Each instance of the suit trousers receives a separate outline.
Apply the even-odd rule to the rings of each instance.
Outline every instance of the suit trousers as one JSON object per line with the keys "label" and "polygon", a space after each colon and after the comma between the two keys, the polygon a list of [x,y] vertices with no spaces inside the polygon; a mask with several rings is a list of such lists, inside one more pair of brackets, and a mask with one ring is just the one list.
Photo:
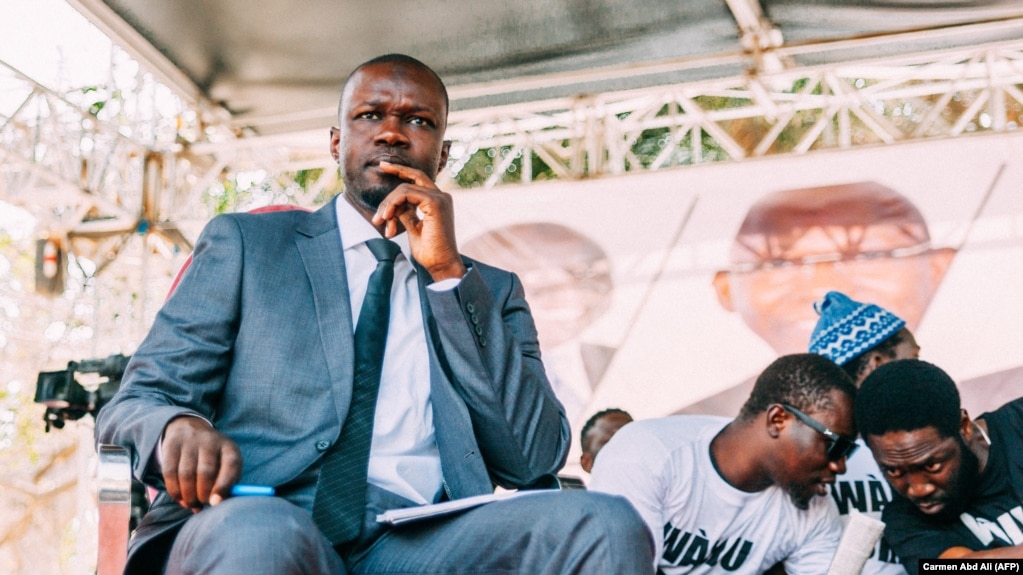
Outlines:
{"label": "suit trousers", "polygon": [[178,536],[171,553],[167,573],[175,575],[188,573],[264,575],[298,574],[321,575],[416,574],[561,575],[651,575],[653,571],[653,543],[644,522],[625,499],[611,495],[579,491],[549,492],[489,504],[450,516],[394,527],[381,526],[374,521],[378,511],[409,506],[407,499],[370,486],[363,537],[341,559],[313,523],[310,512],[281,498],[240,498],[228,500],[189,519]]}

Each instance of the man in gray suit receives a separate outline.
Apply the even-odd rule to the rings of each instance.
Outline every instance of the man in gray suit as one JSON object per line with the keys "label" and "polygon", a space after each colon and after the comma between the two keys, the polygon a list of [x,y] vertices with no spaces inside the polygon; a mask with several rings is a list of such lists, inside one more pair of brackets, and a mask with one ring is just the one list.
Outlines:
{"label": "man in gray suit", "polygon": [[[369,61],[352,72],[341,95],[338,129],[331,132],[331,151],[343,167],[345,193],[320,210],[221,215],[210,222],[198,240],[192,262],[128,366],[120,391],[97,417],[97,440],[133,449],[135,475],[161,490],[131,542],[128,572],[145,573],[395,573],[650,573],[653,547],[641,519],[624,499],[587,492],[551,492],[500,501],[452,515],[397,527],[375,522],[380,511],[492,493],[495,485],[512,489],[532,486],[555,473],[565,462],[570,440],[568,423],[543,370],[535,328],[518,279],[512,274],[460,256],[454,234],[452,199],[433,184],[446,159],[447,92],[438,76],[421,62],[403,55],[388,55]],[[325,536],[324,521],[341,512],[316,506],[330,473],[321,474],[353,414],[355,326],[376,261],[367,244],[384,236],[398,243],[382,367],[372,420],[372,441],[363,478],[342,486],[342,507],[353,501],[366,508],[353,536]],[[237,483],[275,486],[278,497],[230,497]]]}

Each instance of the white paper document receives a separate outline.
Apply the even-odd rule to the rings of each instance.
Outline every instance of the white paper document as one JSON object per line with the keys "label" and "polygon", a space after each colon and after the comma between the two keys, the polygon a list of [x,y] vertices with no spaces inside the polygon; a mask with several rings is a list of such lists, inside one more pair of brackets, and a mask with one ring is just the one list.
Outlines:
{"label": "white paper document", "polygon": [[850,516],[828,571],[826,575],[859,575],[863,567],[883,533],[885,525],[881,521],[854,511]]}
{"label": "white paper document", "polygon": [[397,525],[446,515],[463,511],[493,502],[544,493],[556,492],[556,489],[546,490],[509,491],[452,500],[436,504],[390,510],[377,515],[376,522],[385,524]]}

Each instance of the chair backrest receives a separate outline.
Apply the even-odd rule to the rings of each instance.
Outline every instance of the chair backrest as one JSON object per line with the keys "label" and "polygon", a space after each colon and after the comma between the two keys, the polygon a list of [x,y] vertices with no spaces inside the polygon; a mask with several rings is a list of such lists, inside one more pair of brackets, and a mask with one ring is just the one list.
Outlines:
{"label": "chair backrest", "polygon": [[98,448],[98,533],[99,547],[97,561],[97,575],[119,575],[123,572],[127,557],[127,548],[132,501],[131,500],[132,482],[130,454],[127,449],[119,446],[100,444]]}

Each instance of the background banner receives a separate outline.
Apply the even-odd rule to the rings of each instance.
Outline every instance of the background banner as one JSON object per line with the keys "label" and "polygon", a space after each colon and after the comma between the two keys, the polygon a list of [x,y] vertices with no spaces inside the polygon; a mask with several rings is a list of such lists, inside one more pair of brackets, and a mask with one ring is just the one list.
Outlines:
{"label": "background banner", "polygon": [[[587,416],[614,406],[643,418],[693,411],[735,415],[754,377],[779,354],[805,351],[816,317],[811,304],[828,290],[839,289],[857,300],[877,303],[906,319],[922,348],[921,357],[942,367],[960,384],[966,408],[975,416],[1023,393],[1023,154],[1023,135],[1010,133],[755,160],[570,182],[555,182],[456,192],[458,238],[464,253],[519,273],[537,320],[546,365],[572,422],[574,443]],[[578,461],[578,444],[568,462]]]}

